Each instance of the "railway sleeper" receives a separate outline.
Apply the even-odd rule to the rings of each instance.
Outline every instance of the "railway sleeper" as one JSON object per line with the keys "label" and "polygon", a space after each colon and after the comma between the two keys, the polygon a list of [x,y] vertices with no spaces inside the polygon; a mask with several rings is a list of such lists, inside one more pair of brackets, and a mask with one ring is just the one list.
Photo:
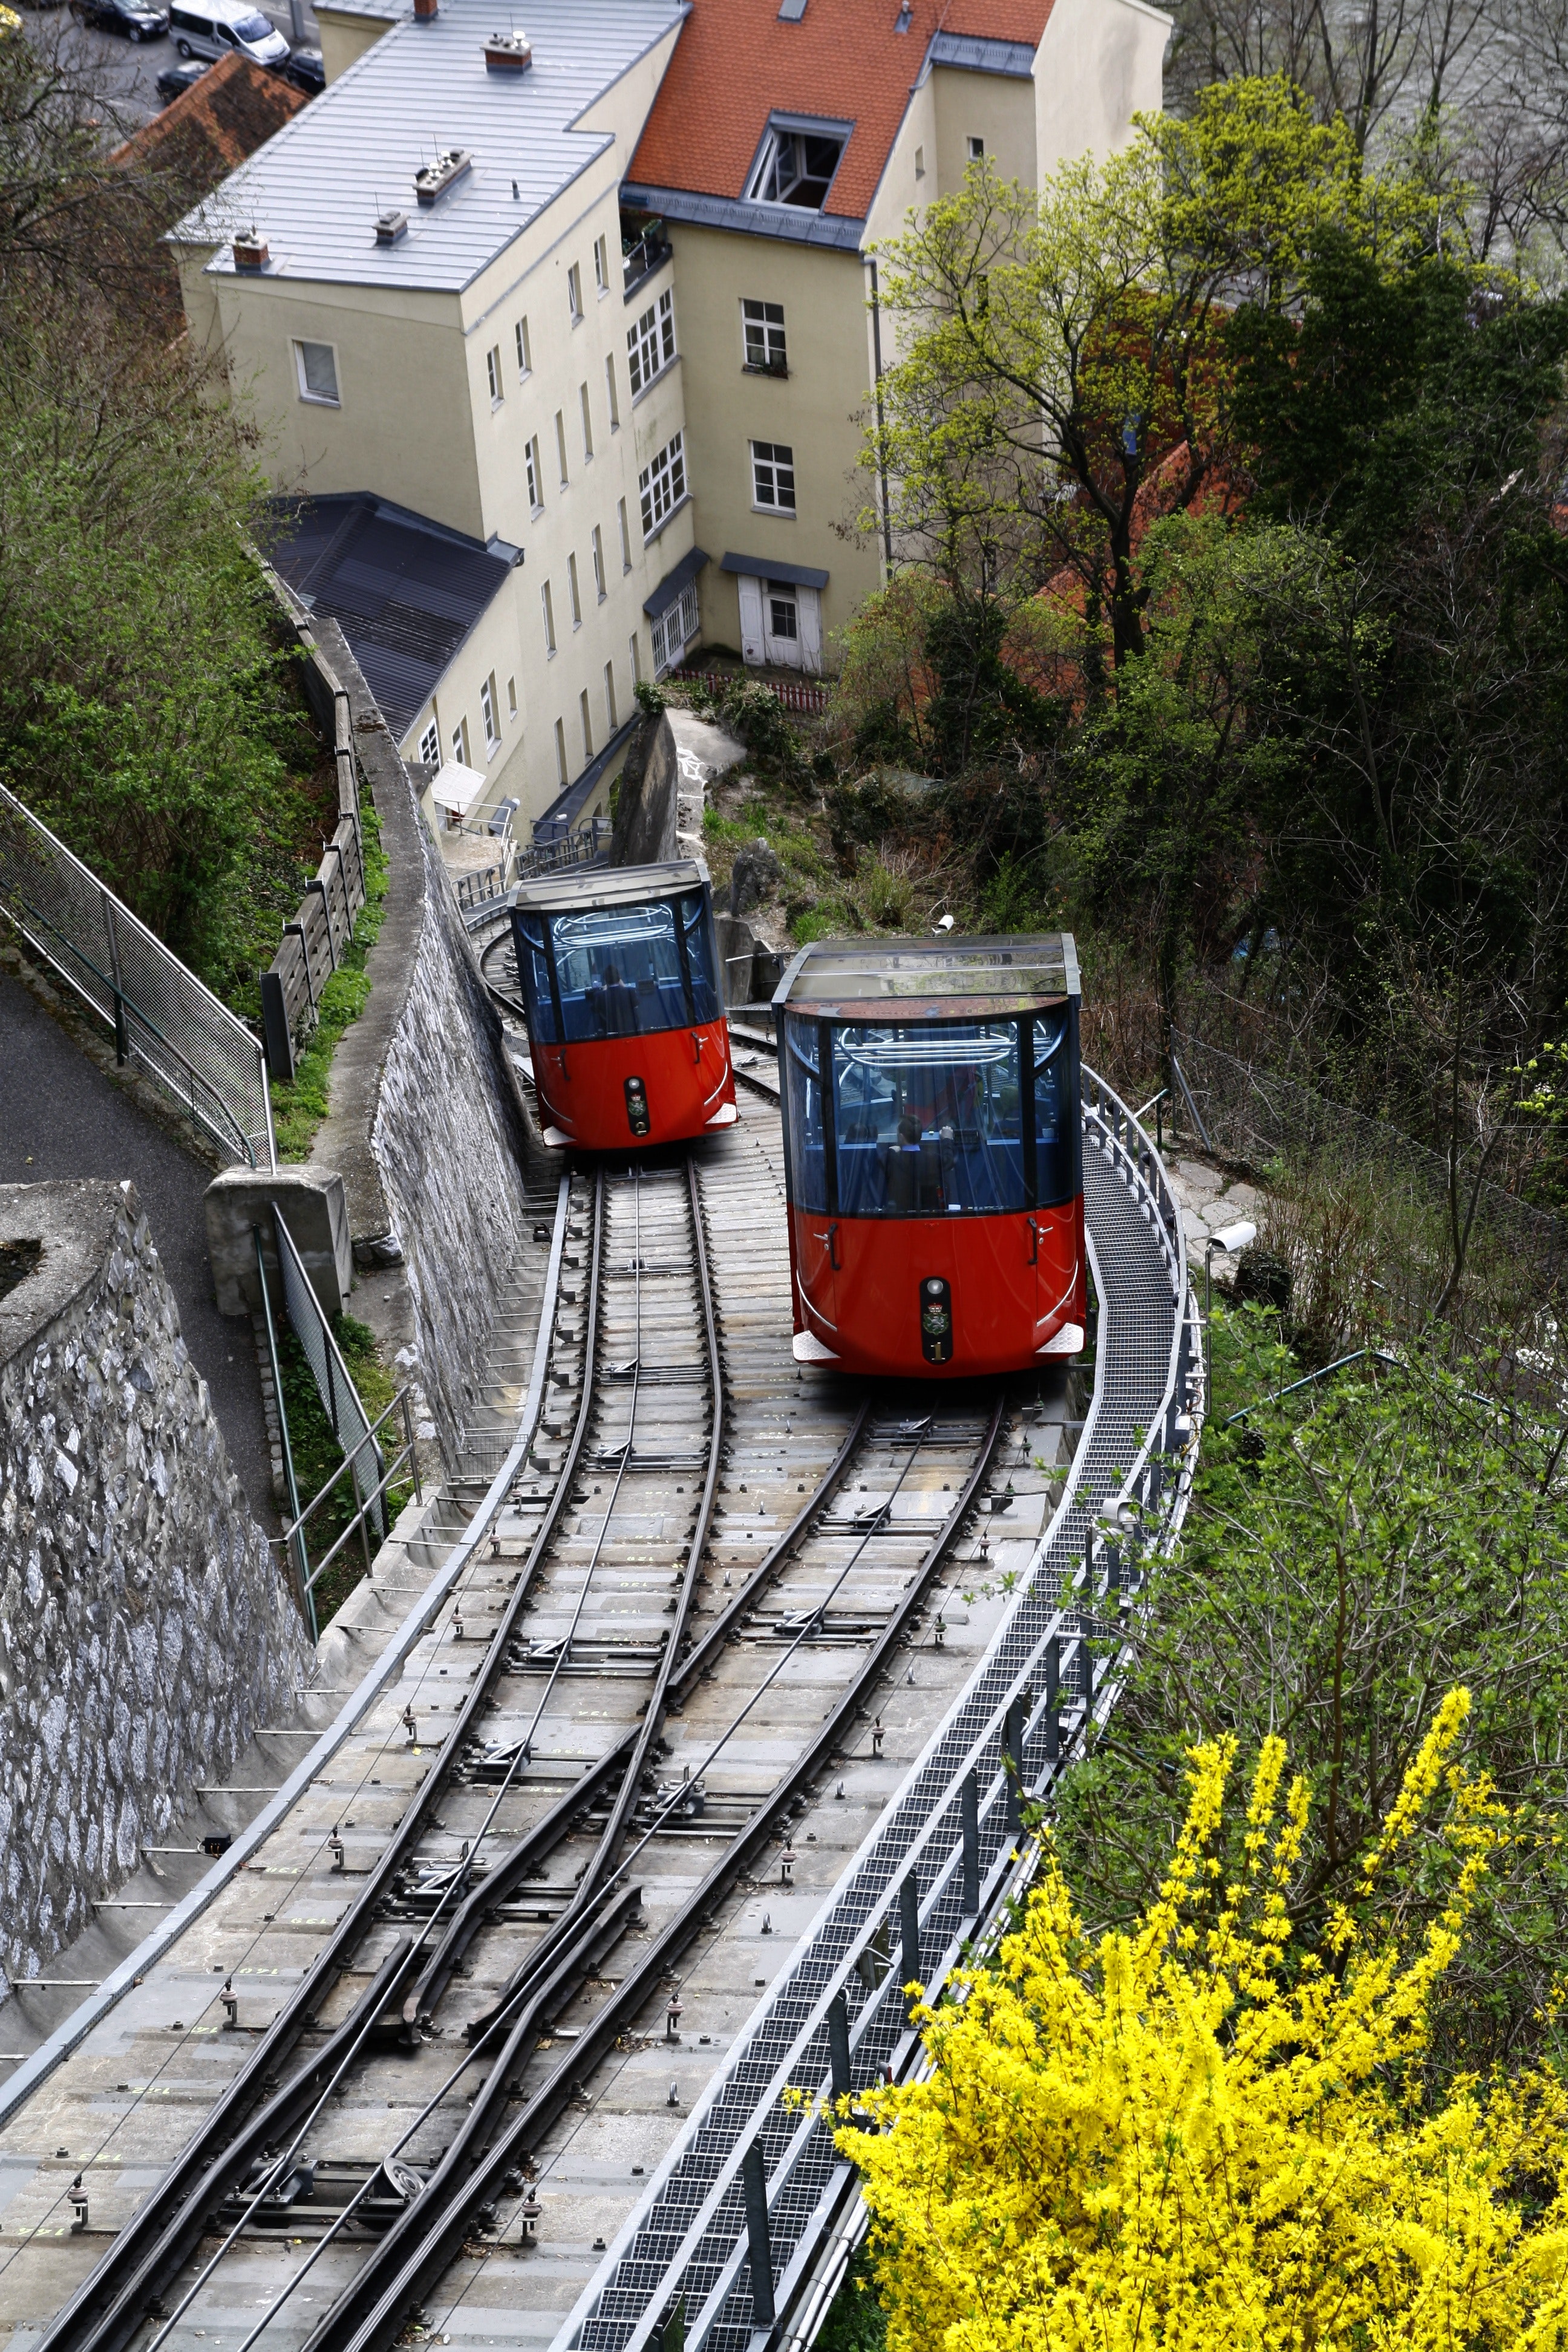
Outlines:
{"label": "railway sleeper", "polygon": [[241,2223],[241,2236],[282,2239],[322,2237],[358,2198],[352,2218],[337,2233],[358,2240],[380,2238],[426,2185],[426,2171],[391,2156],[382,2161],[323,2158],[300,2161],[247,2211],[267,2182],[270,2161],[259,2158],[249,2175],[214,2216],[217,2226],[226,2231]]}

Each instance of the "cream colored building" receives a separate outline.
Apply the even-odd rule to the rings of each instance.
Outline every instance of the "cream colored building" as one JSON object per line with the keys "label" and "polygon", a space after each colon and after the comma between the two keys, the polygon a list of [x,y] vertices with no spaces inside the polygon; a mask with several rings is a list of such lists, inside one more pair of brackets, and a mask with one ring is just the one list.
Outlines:
{"label": "cream colored building", "polygon": [[[705,640],[785,667],[831,667],[834,634],[882,577],[882,549],[843,532],[864,494],[855,478],[863,417],[882,355],[873,249],[918,204],[956,186],[974,153],[1028,181],[1069,154],[1123,140],[1135,108],[1157,106],[1168,18],[1141,0],[529,0],[523,23],[473,0],[334,0],[318,8],[330,87],[175,232],[187,316],[268,430],[276,487],[285,499],[350,502],[381,502],[427,526],[429,563],[337,545],[321,573],[334,615],[421,698],[402,736],[408,756],[459,757],[487,772],[486,808],[515,795],[523,823],[579,821],[603,803],[635,708],[634,690]],[[483,609],[465,622],[439,583],[448,561],[471,574],[488,556]]]}

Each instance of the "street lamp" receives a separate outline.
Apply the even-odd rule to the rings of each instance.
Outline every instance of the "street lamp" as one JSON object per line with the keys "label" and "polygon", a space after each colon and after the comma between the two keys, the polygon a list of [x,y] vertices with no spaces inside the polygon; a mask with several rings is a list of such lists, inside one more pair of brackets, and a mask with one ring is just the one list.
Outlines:
{"label": "street lamp", "polygon": [[1210,1234],[1205,1243],[1205,1286],[1204,1332],[1205,1408],[1207,1409],[1210,1370],[1209,1329],[1212,1300],[1212,1260],[1215,1251],[1227,1255],[1238,1254],[1256,1238],[1257,1225],[1249,1221],[1241,1221]]}

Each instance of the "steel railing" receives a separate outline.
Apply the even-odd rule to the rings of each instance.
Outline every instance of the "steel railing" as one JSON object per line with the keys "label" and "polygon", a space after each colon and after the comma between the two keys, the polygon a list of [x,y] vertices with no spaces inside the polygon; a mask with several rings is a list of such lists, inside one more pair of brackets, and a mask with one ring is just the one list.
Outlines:
{"label": "steel railing", "polygon": [[229,1158],[268,1170],[278,1164],[261,1041],[13,793],[0,785],[0,909],[32,951],[111,1033],[121,1064],[135,1066]]}

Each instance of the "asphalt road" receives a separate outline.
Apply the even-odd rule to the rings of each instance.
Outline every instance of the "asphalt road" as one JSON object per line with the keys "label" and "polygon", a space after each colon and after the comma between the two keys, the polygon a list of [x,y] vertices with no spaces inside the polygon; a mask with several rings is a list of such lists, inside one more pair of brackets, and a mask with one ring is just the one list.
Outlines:
{"label": "asphalt road", "polygon": [[262,1526],[276,1527],[258,1374],[249,1322],[219,1317],[212,1294],[203,1202],[211,1174],[73,1044],[65,1030],[11,972],[0,971],[0,1183],[91,1178],[132,1181],[178,1306],[183,1336],[207,1388],[232,1461]]}
{"label": "asphalt road", "polygon": [[[177,48],[167,35],[144,44],[132,43],[121,35],[76,25],[64,6],[46,7],[28,4],[21,8],[29,37],[40,47],[58,40],[64,58],[90,75],[95,93],[104,103],[106,130],[112,136],[126,137],[163,107],[154,85],[159,73],[178,61]],[[259,1],[262,10],[294,46],[321,46],[315,16],[307,0]]]}

